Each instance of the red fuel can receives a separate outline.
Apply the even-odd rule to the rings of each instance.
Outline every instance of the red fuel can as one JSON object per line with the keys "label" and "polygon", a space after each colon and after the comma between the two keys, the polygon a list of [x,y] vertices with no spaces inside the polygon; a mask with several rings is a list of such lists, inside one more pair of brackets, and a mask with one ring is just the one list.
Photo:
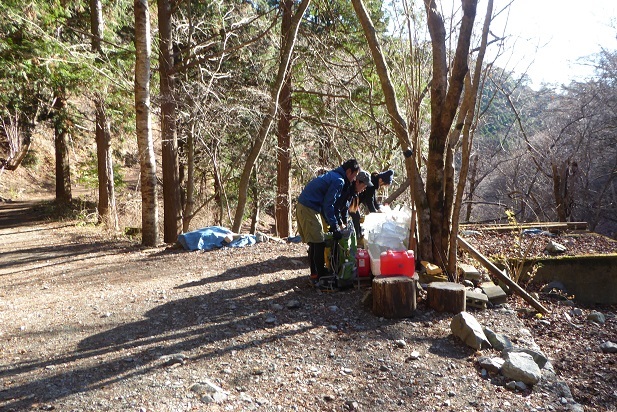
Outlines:
{"label": "red fuel can", "polygon": [[370,276],[370,260],[368,252],[364,249],[358,249],[356,253],[356,261],[357,271],[358,277],[366,277]]}
{"label": "red fuel can", "polygon": [[380,274],[383,276],[406,276],[413,277],[415,272],[415,259],[413,250],[401,251],[395,251],[389,250],[380,254]]}

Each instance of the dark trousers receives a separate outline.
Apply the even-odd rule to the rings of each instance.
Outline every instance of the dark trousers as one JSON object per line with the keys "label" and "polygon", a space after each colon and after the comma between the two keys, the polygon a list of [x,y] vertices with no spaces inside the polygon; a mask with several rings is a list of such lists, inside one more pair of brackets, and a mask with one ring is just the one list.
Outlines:
{"label": "dark trousers", "polygon": [[316,275],[320,277],[327,274],[327,270],[325,266],[325,242],[320,243],[308,243],[309,248],[308,253],[309,263],[311,275]]}

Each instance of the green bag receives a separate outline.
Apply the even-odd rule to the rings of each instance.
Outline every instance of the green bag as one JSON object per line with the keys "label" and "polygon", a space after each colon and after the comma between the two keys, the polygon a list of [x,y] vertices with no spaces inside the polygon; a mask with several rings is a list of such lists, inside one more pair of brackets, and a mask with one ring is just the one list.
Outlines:
{"label": "green bag", "polygon": [[353,287],[354,283],[357,279],[356,253],[357,249],[356,237],[353,225],[349,225],[347,228],[341,231],[342,238],[335,242],[332,237],[332,233],[326,233],[326,248],[327,264],[332,271],[337,288],[342,289]]}

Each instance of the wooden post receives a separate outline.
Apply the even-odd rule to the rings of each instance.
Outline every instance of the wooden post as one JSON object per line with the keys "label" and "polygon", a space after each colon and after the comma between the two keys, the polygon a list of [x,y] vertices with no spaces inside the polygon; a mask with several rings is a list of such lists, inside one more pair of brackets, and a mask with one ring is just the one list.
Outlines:
{"label": "wooden post", "polygon": [[412,316],[416,308],[416,281],[412,277],[402,276],[378,276],[373,279],[372,287],[373,303],[373,313],[377,316],[388,318],[403,318]]}
{"label": "wooden post", "polygon": [[466,296],[465,287],[461,284],[450,282],[433,282],[428,285],[427,292],[427,300],[429,307],[439,312],[448,312],[457,314],[466,310]]}
{"label": "wooden post", "polygon": [[460,236],[457,237],[459,246],[468,252],[486,268],[508,286],[516,293],[529,303],[533,307],[539,311],[546,314],[551,312],[530,295],[511,279],[470,244]]}

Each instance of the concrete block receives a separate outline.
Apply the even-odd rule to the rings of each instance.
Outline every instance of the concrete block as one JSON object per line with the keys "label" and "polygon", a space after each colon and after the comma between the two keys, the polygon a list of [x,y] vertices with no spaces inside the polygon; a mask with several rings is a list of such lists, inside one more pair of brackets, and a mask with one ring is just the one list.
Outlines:
{"label": "concrete block", "polygon": [[459,274],[462,274],[464,279],[473,280],[480,280],[482,277],[481,273],[473,266],[468,264],[459,263],[458,266],[458,270]]}
{"label": "concrete block", "polygon": [[472,307],[482,309],[486,309],[488,301],[488,296],[483,293],[480,293],[467,290],[466,293],[466,303],[468,307]]}
{"label": "concrete block", "polygon": [[480,283],[480,287],[487,296],[489,301],[494,305],[499,304],[503,304],[507,302],[507,295],[502,288],[496,285],[492,282],[485,282],[481,284]]}

